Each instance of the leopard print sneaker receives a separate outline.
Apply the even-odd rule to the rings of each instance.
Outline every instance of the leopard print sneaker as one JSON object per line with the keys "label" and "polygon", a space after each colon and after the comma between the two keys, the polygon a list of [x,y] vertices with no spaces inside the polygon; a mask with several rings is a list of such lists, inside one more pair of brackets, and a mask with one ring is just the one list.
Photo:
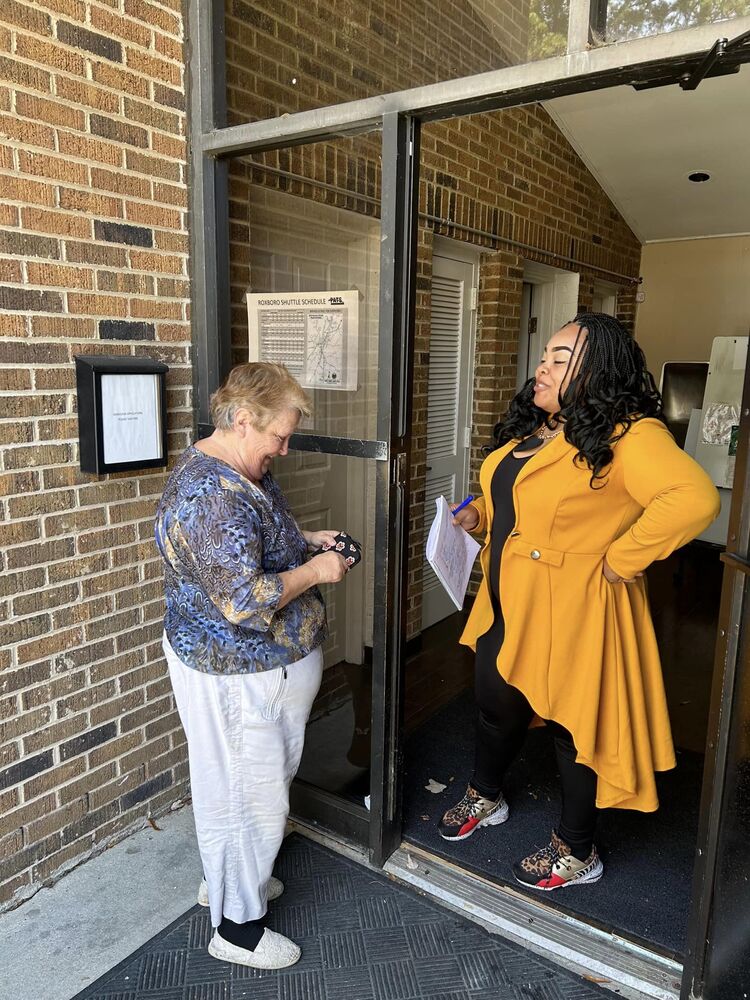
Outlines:
{"label": "leopard print sneaker", "polygon": [[594,845],[588,858],[582,861],[572,855],[570,847],[561,840],[553,829],[550,844],[513,865],[513,871],[517,881],[524,885],[544,891],[549,891],[575,884],[586,884],[598,881],[603,873],[603,866]]}
{"label": "leopard print sneaker", "polygon": [[508,819],[509,809],[502,793],[497,800],[488,799],[479,795],[471,786],[467,786],[466,794],[458,803],[444,814],[438,825],[439,834],[446,840],[455,841],[467,839],[478,827],[501,824]]}

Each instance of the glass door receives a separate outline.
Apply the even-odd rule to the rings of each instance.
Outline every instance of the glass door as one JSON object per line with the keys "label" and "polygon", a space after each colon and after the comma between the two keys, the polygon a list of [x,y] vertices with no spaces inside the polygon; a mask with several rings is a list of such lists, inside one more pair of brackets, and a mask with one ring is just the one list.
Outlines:
{"label": "glass door", "polygon": [[302,528],[311,530],[328,527],[345,530],[362,544],[363,560],[340,584],[324,587],[330,634],[324,648],[325,676],[311,715],[301,767],[292,790],[292,813],[369,846],[376,862],[386,857],[398,843],[400,699],[396,682],[404,644],[403,605],[405,524],[408,516],[408,438],[411,374],[410,316],[413,309],[413,205],[415,128],[408,119],[393,115],[363,134],[230,158],[227,169],[231,363],[265,359],[285,364],[311,394],[314,410],[292,439],[289,456],[275,461],[274,472]]}

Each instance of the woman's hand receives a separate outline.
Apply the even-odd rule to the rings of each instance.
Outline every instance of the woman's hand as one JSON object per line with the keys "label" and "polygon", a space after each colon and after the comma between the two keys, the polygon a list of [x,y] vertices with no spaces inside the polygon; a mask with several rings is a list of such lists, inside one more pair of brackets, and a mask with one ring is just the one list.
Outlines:
{"label": "woman's hand", "polygon": [[[473,531],[479,523],[480,517],[478,510],[470,504],[457,513],[453,518],[453,523],[460,526],[468,532]],[[452,510],[459,505],[453,505]]]}
{"label": "woman's hand", "polygon": [[339,532],[334,529],[322,529],[313,532],[302,530],[302,534],[306,541],[309,549],[319,549],[325,544],[333,544],[336,537]]}
{"label": "woman's hand", "polygon": [[633,583],[639,577],[643,577],[643,572],[636,573],[635,577],[628,579],[626,579],[618,575],[609,565],[605,557],[603,561],[602,571],[605,578],[610,584],[625,583]]}
{"label": "woman's hand", "polygon": [[317,578],[316,583],[320,584],[341,582],[348,568],[344,559],[337,551],[330,550],[314,556],[306,564],[314,570]]}

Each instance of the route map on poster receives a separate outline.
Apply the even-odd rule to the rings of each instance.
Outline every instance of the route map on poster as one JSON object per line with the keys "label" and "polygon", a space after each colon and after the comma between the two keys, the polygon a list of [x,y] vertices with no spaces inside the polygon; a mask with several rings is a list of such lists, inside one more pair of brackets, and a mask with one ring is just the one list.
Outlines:
{"label": "route map on poster", "polygon": [[332,292],[290,293],[248,293],[249,359],[283,363],[303,387],[354,391],[357,387],[357,353],[359,292],[354,290]]}

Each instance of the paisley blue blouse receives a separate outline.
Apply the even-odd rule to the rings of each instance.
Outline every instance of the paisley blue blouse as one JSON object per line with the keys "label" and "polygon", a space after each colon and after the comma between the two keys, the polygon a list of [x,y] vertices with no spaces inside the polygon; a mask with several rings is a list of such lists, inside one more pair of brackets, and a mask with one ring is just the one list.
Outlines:
{"label": "paisley blue blouse", "polygon": [[184,664],[202,672],[218,674],[250,673],[283,667],[307,655],[328,636],[323,599],[315,586],[278,609],[283,588],[278,573],[298,567],[307,559],[307,545],[281,491],[270,473],[265,474],[260,488],[225,463],[191,446],[186,450],[171,475],[157,510],[155,529],[156,542],[165,562],[166,613],[165,630],[170,644]]}

